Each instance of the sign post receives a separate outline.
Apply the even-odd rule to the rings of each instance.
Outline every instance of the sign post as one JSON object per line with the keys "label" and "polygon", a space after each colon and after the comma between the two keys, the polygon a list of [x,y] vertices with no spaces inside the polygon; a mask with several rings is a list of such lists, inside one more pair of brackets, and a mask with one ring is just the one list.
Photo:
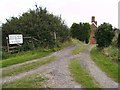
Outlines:
{"label": "sign post", "polygon": [[23,42],[23,35],[21,34],[12,34],[10,35],[9,36],[9,44],[22,44]]}
{"label": "sign post", "polygon": [[10,51],[10,46],[8,45],[13,44],[22,44],[23,42],[23,35],[21,34],[10,34],[10,36],[9,34],[7,38],[6,36],[7,44],[7,49],[9,53]]}

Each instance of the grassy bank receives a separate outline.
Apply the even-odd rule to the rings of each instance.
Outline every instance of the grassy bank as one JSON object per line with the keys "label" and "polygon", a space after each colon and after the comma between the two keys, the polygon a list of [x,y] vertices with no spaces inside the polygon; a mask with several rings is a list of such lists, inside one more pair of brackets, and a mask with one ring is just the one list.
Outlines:
{"label": "grassy bank", "polygon": [[16,64],[25,62],[31,60],[43,57],[47,55],[48,55],[53,52],[52,50],[38,49],[34,50],[28,51],[27,52],[23,52],[19,54],[14,55],[14,57],[11,57],[7,59],[0,61],[0,65],[2,62],[2,66],[0,66],[1,67],[5,67]]}
{"label": "grassy bank", "polygon": [[47,80],[47,79],[43,77],[39,74],[33,74],[31,75],[30,75],[19,80],[14,81],[9,83],[6,83],[2,85],[2,88],[42,88],[42,82],[46,80]]}
{"label": "grassy bank", "polygon": [[115,62],[118,63],[118,48],[112,45],[108,47],[103,49],[102,52],[102,53],[111,59]]}
{"label": "grassy bank", "polygon": [[72,75],[76,82],[77,82],[83,85],[83,87],[90,88],[98,88],[98,86],[93,80],[87,72],[83,70],[84,69],[80,66],[80,62],[78,60],[74,59],[70,62],[69,67],[70,71]]}
{"label": "grassy bank", "polygon": [[[9,76],[17,75],[18,74],[29,71],[30,70],[35,69],[41,66],[54,61],[57,60],[55,57],[52,57],[38,61],[26,64],[20,66],[15,68],[4,70],[2,72],[2,77]],[[21,69],[21,67],[22,67],[22,68]]]}
{"label": "grassy bank", "polygon": [[[120,68],[117,63],[116,63],[108,57],[104,55],[99,51],[98,51],[96,47],[95,47],[91,50],[91,54],[92,58],[97,65],[105,72],[107,72],[105,73],[115,81],[118,82],[118,68],[120,71]],[[120,76],[120,75],[119,74],[119,76]]]}

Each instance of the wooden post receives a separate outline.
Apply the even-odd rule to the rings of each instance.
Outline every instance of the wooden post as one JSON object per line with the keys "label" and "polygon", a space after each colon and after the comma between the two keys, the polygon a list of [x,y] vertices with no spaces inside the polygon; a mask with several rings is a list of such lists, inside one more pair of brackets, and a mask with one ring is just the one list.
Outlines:
{"label": "wooden post", "polygon": [[57,42],[56,44],[57,41],[56,40],[56,32],[53,32],[54,36],[55,44],[55,46],[57,46]]}
{"label": "wooden post", "polygon": [[54,31],[54,38],[56,41],[56,33]]}
{"label": "wooden post", "polygon": [[6,37],[7,45],[7,50],[9,53],[9,46],[8,37]]}

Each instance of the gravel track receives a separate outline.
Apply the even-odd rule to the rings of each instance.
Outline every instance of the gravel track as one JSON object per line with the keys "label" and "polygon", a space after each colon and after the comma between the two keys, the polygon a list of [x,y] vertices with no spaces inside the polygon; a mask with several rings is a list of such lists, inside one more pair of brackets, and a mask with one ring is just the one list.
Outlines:
{"label": "gravel track", "polygon": [[[76,58],[80,60],[80,63],[83,68],[88,71],[91,76],[99,83],[100,87],[105,88],[116,88],[118,87],[118,83],[114,82],[111,78],[107,77],[107,75],[99,69],[93,61],[90,56],[90,51],[92,47],[93,46],[89,46],[81,53],[76,55],[72,55],[71,52],[71,51],[80,46],[81,45],[73,45],[68,47],[67,47],[64,49],[54,53],[46,57],[44,57],[44,59],[52,56],[55,56],[59,59],[51,63],[47,64],[44,65],[36,69],[23,73],[19,74],[15,76],[12,76],[6,77],[2,79],[0,77],[0,82],[2,81],[3,84],[7,82],[11,82],[17,80],[34,73],[38,73],[44,77],[48,78],[48,80],[43,83],[43,87],[56,88],[81,88],[82,86],[74,81],[73,78],[72,78],[68,68],[68,65],[71,59]],[[24,64],[23,62],[22,64],[14,65],[15,66],[10,66],[10,68],[14,68],[23,64]],[[30,63],[31,63],[40,59],[37,59],[33,61],[29,61],[25,63]],[[3,68],[6,69],[10,69],[8,68]],[[41,61],[43,59],[42,57]]]}
{"label": "gravel track", "polygon": [[73,56],[71,56],[71,51],[75,49],[77,47],[81,45],[74,45],[70,46],[53,54],[52,57],[53,55],[58,57],[58,60],[57,60],[53,62],[42,66],[37,69],[29,71],[29,72],[22,73],[16,76],[4,77],[6,78],[0,79],[0,82],[2,79],[2,83],[11,82],[22,78],[26,76],[37,72],[46,77],[50,79],[48,81],[44,83],[43,87],[58,88],[62,87],[65,88],[81,88],[81,85],[76,83],[77,82],[74,82],[68,69],[68,64],[71,59],[75,57]]}
{"label": "gravel track", "polygon": [[99,69],[91,58],[90,55],[90,51],[93,46],[88,46],[90,47],[87,47],[85,51],[82,53],[81,54],[79,58],[81,66],[86,70],[87,70],[92,77],[97,81],[102,88],[118,88],[118,83],[114,82],[111,78],[107,77],[107,76],[104,72],[100,70],[100,67]]}

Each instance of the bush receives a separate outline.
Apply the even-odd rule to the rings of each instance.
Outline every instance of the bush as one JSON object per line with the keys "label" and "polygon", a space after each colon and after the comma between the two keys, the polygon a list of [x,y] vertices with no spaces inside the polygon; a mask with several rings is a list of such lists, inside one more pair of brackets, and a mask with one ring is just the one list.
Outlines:
{"label": "bush", "polygon": [[104,23],[100,25],[97,30],[95,34],[96,40],[99,48],[100,47],[101,48],[108,47],[111,43],[114,36],[112,25],[108,23]]}
{"label": "bush", "polygon": [[[9,19],[7,19],[7,22],[3,24],[2,25],[2,44],[3,46],[7,46],[6,43],[6,36],[7,38],[9,34],[21,34],[25,37],[31,37],[35,39],[27,39],[27,38],[22,41],[24,41],[23,50],[26,50],[33,49],[35,45],[35,47],[42,47],[49,48],[53,47],[58,43],[54,40],[55,38],[58,42],[62,43],[67,39],[69,38],[69,32],[68,28],[65,24],[61,17],[57,16],[54,15],[49,13],[46,9],[47,8],[38,7],[36,4],[36,9],[34,10],[29,10],[29,11],[24,13],[18,17],[12,17]],[[33,43],[29,43],[30,40]]]}

